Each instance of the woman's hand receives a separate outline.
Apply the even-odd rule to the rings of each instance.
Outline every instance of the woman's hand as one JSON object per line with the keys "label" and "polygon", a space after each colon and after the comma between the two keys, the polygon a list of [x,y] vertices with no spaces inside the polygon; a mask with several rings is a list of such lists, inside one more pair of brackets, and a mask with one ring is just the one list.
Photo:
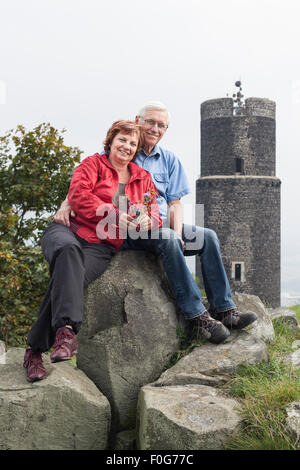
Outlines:
{"label": "woman's hand", "polygon": [[130,215],[124,212],[119,216],[119,227],[124,231],[125,231],[136,228],[136,224],[132,221],[134,221],[134,218],[130,216]]}
{"label": "woman's hand", "polygon": [[59,223],[65,225],[69,227],[70,225],[70,216],[73,217],[76,215],[72,209],[67,199],[65,199],[61,205],[61,206],[53,218],[53,222]]}

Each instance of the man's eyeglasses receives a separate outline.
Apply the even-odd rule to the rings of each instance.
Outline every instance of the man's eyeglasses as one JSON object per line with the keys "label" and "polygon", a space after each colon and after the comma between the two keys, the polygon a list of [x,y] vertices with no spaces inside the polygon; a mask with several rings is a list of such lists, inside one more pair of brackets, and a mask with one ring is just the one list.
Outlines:
{"label": "man's eyeglasses", "polygon": [[145,122],[148,127],[155,127],[157,125],[159,129],[164,130],[166,130],[168,127],[169,126],[162,122],[158,122],[151,119],[144,119],[144,118],[140,116],[140,120],[141,119]]}

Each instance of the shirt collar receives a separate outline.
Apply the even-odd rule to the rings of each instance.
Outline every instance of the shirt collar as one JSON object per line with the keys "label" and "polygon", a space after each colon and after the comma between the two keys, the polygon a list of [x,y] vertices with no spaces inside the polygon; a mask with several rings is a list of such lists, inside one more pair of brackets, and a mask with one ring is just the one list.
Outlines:
{"label": "shirt collar", "polygon": [[161,156],[160,147],[156,144],[153,149],[151,153],[148,156],[146,153],[143,148],[141,151],[141,153],[142,153],[148,157],[152,157],[153,156],[159,158]]}
{"label": "shirt collar", "polygon": [[[131,175],[130,181],[134,180],[135,179],[140,179],[144,178],[147,173],[144,169],[140,167],[134,162],[130,161],[128,165]],[[116,172],[115,168],[112,166],[109,160],[107,155],[104,153],[99,154],[96,154],[106,166],[110,168],[114,171]]]}

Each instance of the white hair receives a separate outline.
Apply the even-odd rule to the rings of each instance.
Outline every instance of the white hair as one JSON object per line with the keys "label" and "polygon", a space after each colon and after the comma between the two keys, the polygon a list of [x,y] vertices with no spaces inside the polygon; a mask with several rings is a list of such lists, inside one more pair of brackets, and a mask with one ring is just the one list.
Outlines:
{"label": "white hair", "polygon": [[147,111],[155,110],[164,111],[167,113],[168,117],[168,123],[167,123],[169,126],[170,118],[170,113],[167,108],[164,104],[158,101],[154,101],[146,104],[140,109],[138,116],[143,117],[144,117]]}

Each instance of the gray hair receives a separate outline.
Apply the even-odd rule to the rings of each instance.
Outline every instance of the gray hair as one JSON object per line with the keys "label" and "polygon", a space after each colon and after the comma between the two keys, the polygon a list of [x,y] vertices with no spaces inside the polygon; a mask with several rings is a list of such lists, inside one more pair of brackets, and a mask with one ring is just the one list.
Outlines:
{"label": "gray hair", "polygon": [[164,111],[166,112],[168,116],[168,120],[167,124],[169,125],[170,119],[170,113],[167,108],[164,104],[158,101],[154,101],[146,104],[140,109],[138,116],[143,117],[144,117],[147,111],[155,110]]}

